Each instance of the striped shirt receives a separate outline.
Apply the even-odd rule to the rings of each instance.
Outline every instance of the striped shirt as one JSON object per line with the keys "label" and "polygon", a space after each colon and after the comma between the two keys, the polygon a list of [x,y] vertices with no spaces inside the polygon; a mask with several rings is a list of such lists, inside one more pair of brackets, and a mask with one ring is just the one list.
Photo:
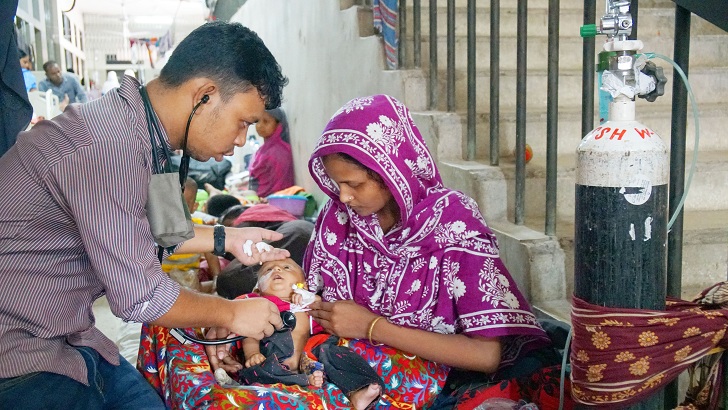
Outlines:
{"label": "striped shirt", "polygon": [[[97,350],[109,363],[118,364],[118,348],[95,327],[92,303],[106,293],[112,313],[127,321],[150,322],[169,311],[179,295],[179,285],[167,277],[161,270],[145,210],[148,186],[151,175],[151,148],[144,108],[136,80],[126,76],[120,87],[102,98],[82,105],[71,104],[63,114],[50,121],[41,121],[29,131],[20,134],[15,144],[0,160],[0,296],[0,378],[13,377],[39,371],[59,373],[88,385],[84,358],[71,346],[87,346]],[[161,138],[169,145],[167,136]]]}

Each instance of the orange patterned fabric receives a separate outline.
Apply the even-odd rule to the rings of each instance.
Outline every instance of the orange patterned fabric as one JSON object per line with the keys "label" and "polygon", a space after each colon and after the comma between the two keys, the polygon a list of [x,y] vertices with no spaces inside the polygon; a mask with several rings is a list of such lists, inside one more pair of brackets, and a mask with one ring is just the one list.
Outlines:
{"label": "orange patterned fabric", "polygon": [[571,375],[573,397],[577,403],[596,405],[600,408],[621,407],[636,403],[662,388],[693,363],[705,356],[714,348],[728,346],[725,334],[728,327],[728,311],[716,305],[707,305],[668,298],[666,311],[600,307],[574,297],[572,314],[573,336],[571,355],[572,370]]}

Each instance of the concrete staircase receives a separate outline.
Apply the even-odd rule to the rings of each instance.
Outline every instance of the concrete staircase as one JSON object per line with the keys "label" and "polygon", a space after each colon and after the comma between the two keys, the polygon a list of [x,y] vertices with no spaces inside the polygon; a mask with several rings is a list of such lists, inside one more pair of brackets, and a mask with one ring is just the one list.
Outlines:
{"label": "concrete staircase", "polygon": [[[529,0],[528,24],[527,143],[533,148],[534,158],[527,166],[526,199],[526,227],[517,227],[507,222],[513,219],[514,175],[516,60],[516,1],[501,2],[500,168],[487,166],[489,147],[489,1],[477,1],[477,162],[462,161],[465,144],[467,11],[466,0],[456,0],[456,110],[459,116],[438,116],[433,113],[421,113],[417,119],[438,136],[428,142],[433,150],[439,153],[438,160],[446,183],[475,197],[492,226],[499,232],[506,262],[537,308],[568,321],[569,298],[573,290],[573,239],[575,150],[581,138],[581,81],[582,43],[579,32],[583,17],[583,1],[561,0],[560,21],[560,60],[558,138],[558,207],[557,238],[543,236],[545,203],[547,20],[548,0]],[[692,17],[689,79],[699,104],[701,127],[699,158],[686,206],[683,258],[683,296],[688,297],[709,284],[726,279],[728,268],[728,138],[722,138],[723,122],[728,116],[728,34],[698,17]],[[648,51],[673,57],[674,3],[667,0],[640,1],[638,34]],[[665,95],[652,104],[638,99],[637,116],[639,120],[657,132],[669,147],[672,85],[672,67],[662,60],[655,60],[669,79]],[[445,110],[446,52],[446,2],[438,3],[438,53],[439,109]],[[422,71],[427,75],[429,59],[428,1],[422,1]],[[694,127],[689,106],[687,167],[693,151]],[[412,61],[412,18],[410,9],[407,43],[409,65]],[[600,52],[603,37],[597,37],[596,53]],[[597,18],[603,9],[601,0],[597,5]],[[447,119],[450,129],[442,124],[443,118]]]}

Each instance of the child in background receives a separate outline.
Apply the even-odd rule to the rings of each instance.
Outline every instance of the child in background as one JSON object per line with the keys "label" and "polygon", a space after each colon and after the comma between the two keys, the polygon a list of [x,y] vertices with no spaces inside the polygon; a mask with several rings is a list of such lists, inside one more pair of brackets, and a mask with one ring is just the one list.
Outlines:
{"label": "child in background", "polygon": [[289,132],[285,114],[281,108],[268,110],[255,125],[257,133],[264,139],[264,143],[254,155],[249,168],[249,189],[256,192],[258,197],[263,198],[276,192],[294,185],[293,157],[291,149]]}
{"label": "child in background", "polygon": [[20,57],[19,60],[27,92],[37,90],[37,83],[36,79],[34,75],[31,71],[33,67],[30,57],[25,51],[19,49],[19,53]]}
{"label": "child in background", "polygon": [[[162,261],[162,270],[184,286],[206,293],[214,293],[216,280],[221,268],[220,259],[211,253],[204,253],[203,255],[197,254],[172,254]],[[184,199],[191,214],[195,212],[198,206],[196,201],[197,191],[197,184],[193,179],[188,177],[185,182]],[[192,222],[196,224],[203,224],[203,220],[198,218],[193,217]],[[204,257],[205,263],[201,263],[201,257]]]}
{"label": "child in background", "polygon": [[323,385],[324,375],[346,395],[355,409],[366,409],[378,399],[384,388],[383,382],[366,360],[345,346],[338,346],[339,337],[324,334],[315,336],[327,338],[325,342],[315,347],[310,355],[303,351],[310,334],[320,333],[323,328],[306,313],[308,304],[314,301],[313,295],[304,290],[304,274],[302,268],[292,259],[288,258],[283,260],[266,262],[259,268],[256,292],[238,297],[239,298],[264,297],[275,303],[281,311],[289,310],[296,315],[296,327],[290,332],[277,332],[261,341],[250,337],[242,341],[244,369],[239,372],[239,377],[247,383],[279,383],[308,385],[319,388]]}
{"label": "child in background", "polygon": [[235,196],[223,193],[218,194],[210,196],[205,205],[205,209],[206,213],[215,217],[218,218],[228,209],[234,206],[241,205],[240,200]]}

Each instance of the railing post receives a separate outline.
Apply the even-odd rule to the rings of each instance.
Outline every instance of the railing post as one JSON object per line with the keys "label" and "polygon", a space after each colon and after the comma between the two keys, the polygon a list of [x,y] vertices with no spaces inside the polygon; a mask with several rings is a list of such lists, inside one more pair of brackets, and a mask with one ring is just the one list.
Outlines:
{"label": "railing post", "polygon": [[559,39],[559,18],[560,0],[549,0],[548,19],[548,58],[547,101],[547,124],[546,128],[547,140],[546,198],[545,234],[551,236],[556,235],[557,197],[557,176],[558,138],[558,115]]}
{"label": "railing post", "polygon": [[414,67],[419,68],[421,67],[421,4],[421,0],[413,0],[413,34],[414,40],[413,44],[414,62]]}
{"label": "railing post", "polygon": [[500,87],[499,82],[500,78],[500,0],[491,0],[490,7],[490,90],[489,108],[490,112],[489,118],[490,144],[490,164],[496,167],[499,163],[500,150],[499,145],[499,95]]}
{"label": "railing post", "polygon": [[[595,37],[583,37],[583,44],[582,91],[582,119],[581,136],[582,138],[594,129],[594,104],[595,60]],[[596,0],[584,0],[583,25],[595,24],[596,18]]]}
{"label": "railing post", "polygon": [[[670,156],[669,203],[668,217],[672,217],[683,194],[684,190],[685,157],[686,151],[687,102],[687,91],[676,70],[673,75],[671,138]],[[683,211],[680,211],[668,234],[667,247],[667,296],[681,297],[682,261],[683,233]],[[680,33],[674,37],[674,60],[682,69],[687,77],[689,68],[690,35],[691,27],[690,22],[691,12],[676,4],[675,15],[675,33]],[[678,400],[678,388],[676,380],[665,388],[665,399],[667,405],[677,406]]]}
{"label": "railing post", "polygon": [[476,38],[475,34],[476,14],[476,0],[468,0],[467,3],[467,102],[468,106],[467,113],[467,160],[471,161],[475,159],[476,155],[476,126],[475,122],[476,110],[476,67],[475,44]]}
{"label": "railing post", "polygon": [[517,7],[517,45],[516,110],[516,136],[515,159],[516,168],[515,185],[515,225],[523,225],[524,221],[525,207],[525,156],[526,134],[526,119],[527,63],[527,18],[528,4],[527,0],[518,0]]}
{"label": "railing post", "polygon": [[455,0],[448,0],[447,3],[447,82],[447,88],[446,92],[447,96],[447,111],[455,111]]}
{"label": "railing post", "polygon": [[438,93],[437,89],[438,85],[437,78],[437,0],[429,0],[429,70],[429,95],[430,109],[437,109],[437,97]]}
{"label": "railing post", "polygon": [[397,66],[400,70],[406,67],[406,29],[407,19],[406,0],[398,0],[398,22],[397,45],[398,58]]}

